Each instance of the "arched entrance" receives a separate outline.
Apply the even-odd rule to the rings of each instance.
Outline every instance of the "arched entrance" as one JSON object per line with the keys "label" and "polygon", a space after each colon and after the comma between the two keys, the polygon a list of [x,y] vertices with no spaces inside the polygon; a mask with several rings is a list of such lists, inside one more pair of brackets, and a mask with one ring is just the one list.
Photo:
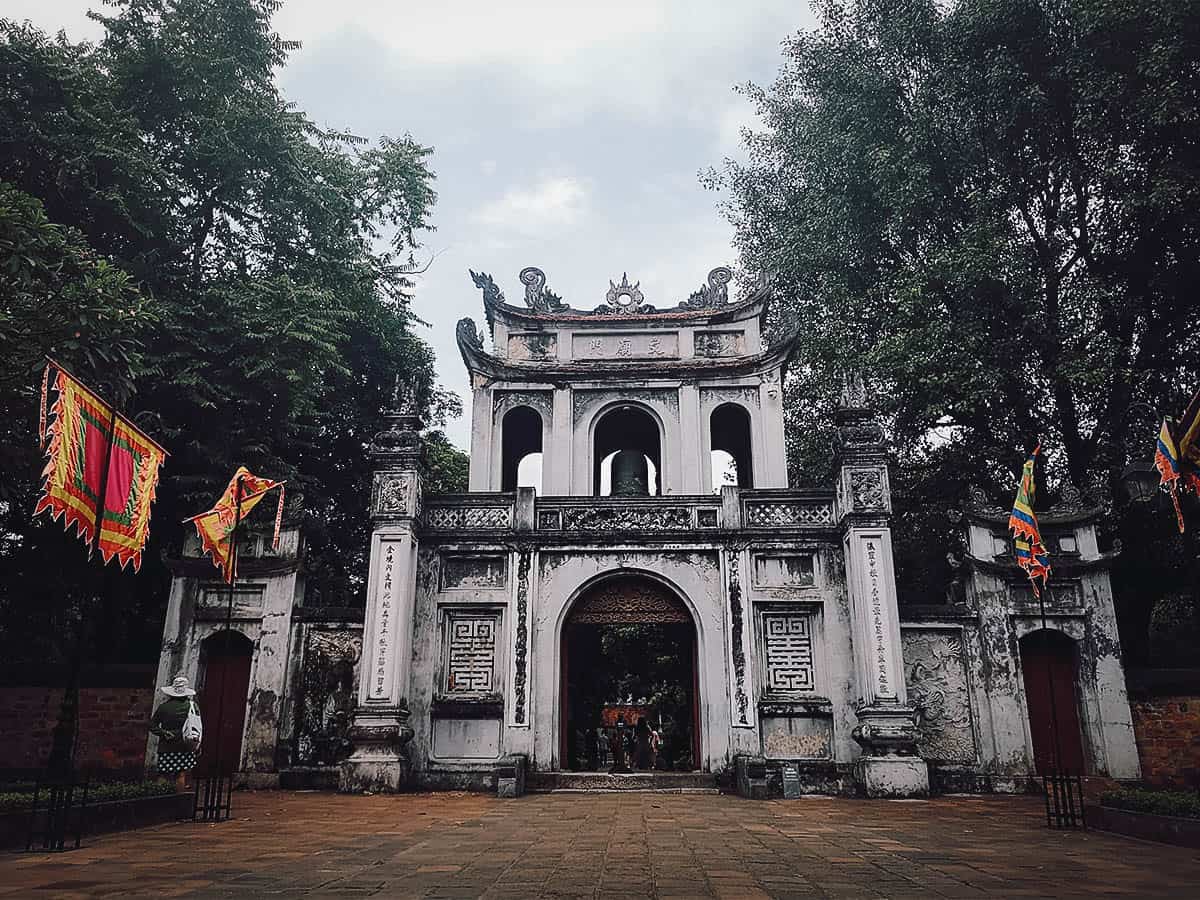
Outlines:
{"label": "arched entrance", "polygon": [[[613,743],[628,730],[629,767],[634,770],[693,771],[701,768],[696,624],[683,601],[664,585],[646,576],[622,575],[603,580],[586,591],[575,601],[563,624],[561,647],[561,691],[559,768],[578,771],[608,771],[614,766]],[[638,719],[658,734],[657,751],[648,757],[637,743]]]}
{"label": "arched entrance", "polygon": [[1056,748],[1053,724],[1056,717],[1058,726],[1057,750],[1061,755],[1059,771],[1068,774],[1085,774],[1085,760],[1080,726],[1077,684],[1078,653],[1075,642],[1065,634],[1051,630],[1037,630],[1020,638],[1020,651],[1025,693],[1037,774],[1047,774],[1052,771]]}
{"label": "arched entrance", "polygon": [[204,730],[197,770],[201,773],[219,772],[227,774],[236,771],[240,763],[253,651],[253,642],[239,631],[221,631],[205,639],[201,646],[202,683],[198,698]]}

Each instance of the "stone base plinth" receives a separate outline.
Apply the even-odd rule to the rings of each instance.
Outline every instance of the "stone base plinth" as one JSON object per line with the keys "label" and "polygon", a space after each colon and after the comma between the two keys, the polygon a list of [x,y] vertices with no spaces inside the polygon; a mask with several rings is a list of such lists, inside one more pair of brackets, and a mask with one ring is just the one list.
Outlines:
{"label": "stone base plinth", "polygon": [[356,759],[352,757],[342,762],[340,766],[338,790],[343,793],[397,793],[403,790],[407,784],[408,766],[407,760],[398,755],[390,759],[375,758],[369,759]]}
{"label": "stone base plinth", "polygon": [[867,796],[871,798],[921,798],[929,796],[929,775],[927,762],[917,756],[864,756],[855,761],[855,776]]}
{"label": "stone base plinth", "polygon": [[345,793],[369,792],[374,793],[397,793],[408,785],[409,763],[403,749],[414,733],[407,723],[409,710],[403,705],[389,708],[358,708],[349,734],[355,751],[340,764],[338,790]]}

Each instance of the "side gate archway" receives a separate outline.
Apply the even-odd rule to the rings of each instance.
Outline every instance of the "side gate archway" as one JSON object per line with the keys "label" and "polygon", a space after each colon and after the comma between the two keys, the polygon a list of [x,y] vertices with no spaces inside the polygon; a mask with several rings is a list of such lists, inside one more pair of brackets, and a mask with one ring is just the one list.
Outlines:
{"label": "side gate archway", "polygon": [[[1056,752],[1061,753],[1060,770],[1070,774],[1087,774],[1079,711],[1078,650],[1074,640],[1062,632],[1051,630],[1037,630],[1020,637],[1021,666],[1036,770],[1040,775],[1050,773]],[[1057,718],[1057,742],[1052,726]]]}
{"label": "side gate archway", "polygon": [[[645,575],[627,574],[606,578],[589,587],[575,600],[562,623],[561,650],[558,768],[582,771],[608,770],[613,761],[609,749],[620,720],[633,733],[640,718],[658,735],[658,746],[648,765],[645,757],[631,758],[634,768],[690,772],[702,768],[697,623],[685,602],[669,587]],[[631,753],[636,747],[631,736]]]}
{"label": "side gate archway", "polygon": [[197,771],[203,773],[219,770],[224,773],[236,772],[240,765],[254,647],[252,640],[237,631],[221,631],[206,638],[201,645],[201,660],[202,682],[198,698],[204,729]]}

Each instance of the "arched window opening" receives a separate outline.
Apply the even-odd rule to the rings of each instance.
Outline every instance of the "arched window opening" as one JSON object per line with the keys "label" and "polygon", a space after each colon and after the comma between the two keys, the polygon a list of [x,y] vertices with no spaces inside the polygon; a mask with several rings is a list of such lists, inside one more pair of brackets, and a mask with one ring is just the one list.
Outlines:
{"label": "arched window opening", "polygon": [[540,414],[528,406],[519,406],[508,411],[502,420],[502,456],[501,491],[512,491],[519,487],[533,486],[537,493],[541,494],[541,484],[543,423]]}
{"label": "arched window opening", "polygon": [[743,488],[753,488],[751,425],[749,413],[742,406],[735,404],[724,404],[713,410],[710,419],[711,449],[711,482],[713,492],[718,494],[722,485],[733,484]]}
{"label": "arched window opening", "polygon": [[659,430],[655,419],[643,409],[631,405],[618,407],[604,414],[596,426],[594,437],[594,493],[599,496],[655,496],[661,492],[661,452]]}
{"label": "arched window opening", "polygon": [[719,493],[722,486],[730,485],[735,487],[738,483],[738,468],[736,459],[727,450],[712,450],[711,455],[712,489],[714,493]]}

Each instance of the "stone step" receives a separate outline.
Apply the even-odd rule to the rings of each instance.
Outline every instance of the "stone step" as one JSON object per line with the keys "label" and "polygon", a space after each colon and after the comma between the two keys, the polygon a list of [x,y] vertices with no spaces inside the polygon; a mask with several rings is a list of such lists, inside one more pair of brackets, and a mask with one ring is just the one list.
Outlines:
{"label": "stone step", "polygon": [[620,774],[612,774],[605,772],[531,772],[527,777],[527,792],[549,793],[555,792],[631,792],[718,794],[716,777],[710,773],[696,772],[639,772]]}

